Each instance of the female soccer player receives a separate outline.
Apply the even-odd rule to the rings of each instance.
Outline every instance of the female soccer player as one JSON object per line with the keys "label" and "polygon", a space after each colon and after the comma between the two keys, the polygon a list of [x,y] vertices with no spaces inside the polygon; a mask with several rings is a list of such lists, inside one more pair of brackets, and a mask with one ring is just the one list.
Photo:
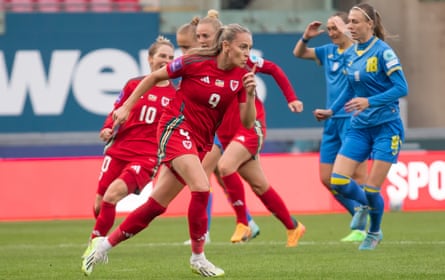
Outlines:
{"label": "female soccer player", "polygon": [[[157,162],[157,149],[156,130],[162,112],[176,93],[176,89],[169,80],[159,82],[138,101],[133,108],[128,121],[113,132],[112,128],[113,124],[112,115],[125,102],[132,92],[144,77],[137,77],[129,80],[126,84],[115,103],[113,111],[109,114],[100,133],[100,138],[107,143],[105,147],[105,154],[101,169],[94,207],[94,213],[96,221],[90,236],[90,240],[100,236],[106,236],[114,223],[116,212],[116,204],[129,194],[139,192],[152,180]],[[169,40],[160,35],[148,50],[148,63],[153,71],[161,68],[173,60],[174,46]],[[91,241],[83,256],[88,255],[91,250]]]}
{"label": "female soccer player", "polygon": [[[212,9],[208,11],[207,16],[197,21],[192,21],[196,23],[194,38],[199,46],[205,48],[211,47],[215,42],[216,33],[223,25],[219,19],[219,15],[218,11]],[[214,174],[218,182],[228,197],[229,202],[232,205],[230,193],[226,192],[229,190],[225,186],[224,182],[221,177],[217,168],[217,164],[223,153],[223,149],[218,137],[215,136],[214,143],[211,150],[206,154],[202,162],[204,170],[209,177]],[[253,219],[246,207],[247,219],[250,231],[250,239],[254,238],[259,235],[260,229]],[[207,208],[208,222],[208,230],[206,234],[206,243],[210,242],[210,231],[212,216],[213,193],[211,189]],[[187,240],[183,244],[189,244],[191,240]],[[238,184],[242,184],[238,176]],[[235,205],[234,208],[236,210]]]}
{"label": "female soccer player", "polygon": [[196,16],[189,22],[184,24],[179,27],[176,33],[176,41],[178,46],[181,50],[182,54],[186,54],[190,49],[195,48],[200,46],[197,40],[196,35],[196,29],[198,24],[200,20],[200,18]]}
{"label": "female soccer player", "polygon": [[[385,41],[385,30],[382,23],[380,14],[370,4],[362,3],[351,8],[347,28],[356,44],[345,54],[345,69],[349,84],[350,90],[346,92],[328,109],[318,109],[313,112],[318,119],[326,119],[345,105],[346,111],[353,112],[350,129],[335,161],[331,178],[331,187],[346,197],[360,202],[364,206],[356,212],[351,222],[351,228],[366,225],[369,212],[370,224],[366,238],[359,246],[359,250],[374,250],[384,237],[381,228],[382,217],[384,212],[384,202],[380,193],[381,187],[392,164],[397,162],[401,144],[404,138],[404,131],[397,99],[407,95],[408,87],[399,59],[391,47]],[[373,160],[369,174],[363,187],[364,191],[351,177],[359,164],[369,157]]]}
{"label": "female soccer player", "polygon": [[[285,226],[288,230],[287,247],[294,247],[298,245],[298,240],[304,232],[305,228],[292,218],[284,203],[277,193],[271,188],[264,175],[260,166],[258,156],[262,146],[266,131],[264,106],[260,100],[255,100],[257,112],[255,128],[247,129],[242,127],[239,121],[239,115],[235,104],[227,112],[217,132],[218,137],[224,149],[224,152],[218,162],[218,169],[224,184],[227,193],[237,216],[237,224],[234,233],[231,238],[231,242],[236,243],[247,241],[256,235],[248,220],[245,197],[244,187],[238,173],[246,180],[264,204]],[[280,87],[288,102],[289,109],[293,112],[301,112],[304,104],[298,100],[291,84],[281,68],[272,62],[251,55],[246,66],[250,70],[255,64],[257,72],[272,75]],[[217,11],[210,10],[205,20],[201,20],[197,27],[197,38],[201,45],[212,45],[213,37],[216,32],[216,27],[220,24]]]}
{"label": "female soccer player", "polygon": [[[207,277],[215,277],[224,275],[224,271],[207,260],[204,253],[205,235],[207,228],[206,208],[209,194],[209,182],[201,163],[203,156],[211,149],[216,130],[228,107],[234,100],[238,100],[241,119],[244,126],[252,128],[255,117],[255,80],[253,72],[248,72],[244,69],[252,44],[252,37],[249,30],[237,24],[230,24],[220,29],[217,36],[217,43],[213,48],[202,50],[178,58],[164,67],[145,77],[125,103],[113,114],[115,126],[126,120],[132,107],[142,95],[160,81],[182,77],[181,86],[172,102],[165,110],[161,118],[157,134],[159,146],[159,157],[162,164],[156,184],[150,198],[141,206],[135,210],[106,238],[99,237],[92,241],[93,247],[90,255],[86,256],[88,269],[92,272],[95,264],[107,261],[107,251],[121,242],[133,236],[148,226],[153,219],[165,212],[167,206],[186,184],[190,188],[191,194],[188,215],[192,254],[190,264],[193,272]],[[217,81],[222,81],[223,86]]]}
{"label": "female soccer player", "polygon": [[[293,51],[293,53],[296,57],[313,60],[324,67],[327,92],[326,91],[327,109],[343,91],[348,89],[347,84],[347,78],[343,73],[344,63],[343,52],[352,46],[352,40],[337,28],[336,21],[342,21],[346,25],[348,18],[348,14],[344,12],[338,12],[331,16],[327,21],[327,31],[332,43],[313,48],[306,47],[309,40],[323,33],[325,31],[318,28],[323,24],[318,21],[311,22],[306,28],[301,39],[297,43]],[[319,169],[320,179],[322,183],[333,195],[336,200],[353,216],[355,211],[361,205],[356,201],[346,198],[341,194],[331,189],[330,180],[334,161],[344,139],[346,131],[349,129],[351,113],[347,113],[343,108],[329,119],[325,121],[320,148],[320,162]],[[362,242],[366,236],[365,228],[358,229],[353,229],[350,234],[341,240],[345,242]],[[357,183],[363,184],[367,174],[367,160],[359,165],[353,176]]]}

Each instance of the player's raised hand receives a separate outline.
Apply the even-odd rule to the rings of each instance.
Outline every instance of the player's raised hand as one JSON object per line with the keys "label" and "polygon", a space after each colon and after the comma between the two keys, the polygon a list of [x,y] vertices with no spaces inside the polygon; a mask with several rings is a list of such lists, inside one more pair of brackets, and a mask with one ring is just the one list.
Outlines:
{"label": "player's raised hand", "polygon": [[323,29],[320,29],[322,22],[318,21],[313,21],[307,26],[303,36],[306,39],[310,39],[315,37],[325,32]]}
{"label": "player's raised hand", "polygon": [[246,90],[247,94],[248,94],[254,97],[256,88],[255,73],[257,65],[255,63],[251,71],[247,73],[243,76],[243,85]]}

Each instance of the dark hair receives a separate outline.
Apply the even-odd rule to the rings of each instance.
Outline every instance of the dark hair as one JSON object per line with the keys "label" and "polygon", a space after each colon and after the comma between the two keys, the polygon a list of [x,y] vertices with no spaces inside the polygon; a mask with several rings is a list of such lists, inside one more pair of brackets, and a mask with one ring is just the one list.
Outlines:
{"label": "dark hair", "polygon": [[374,35],[384,41],[385,39],[385,29],[382,23],[381,16],[379,12],[373,7],[369,4],[365,3],[361,3],[357,5],[356,5],[351,8],[351,10],[354,9],[358,10],[363,14],[367,21],[371,21],[371,19],[374,23]]}
{"label": "dark hair", "polygon": [[344,23],[348,23],[348,13],[342,11],[338,11],[331,15],[331,17],[336,17],[336,16],[341,18],[342,19]]}

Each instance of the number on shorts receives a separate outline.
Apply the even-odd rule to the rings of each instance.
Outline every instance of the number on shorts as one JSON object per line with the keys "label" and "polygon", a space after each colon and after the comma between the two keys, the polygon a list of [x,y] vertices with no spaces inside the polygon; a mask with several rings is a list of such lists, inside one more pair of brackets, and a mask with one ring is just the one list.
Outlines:
{"label": "number on shorts", "polygon": [[107,155],[108,156],[105,156],[102,164],[101,169],[102,172],[106,172],[108,169],[112,159],[111,157]]}

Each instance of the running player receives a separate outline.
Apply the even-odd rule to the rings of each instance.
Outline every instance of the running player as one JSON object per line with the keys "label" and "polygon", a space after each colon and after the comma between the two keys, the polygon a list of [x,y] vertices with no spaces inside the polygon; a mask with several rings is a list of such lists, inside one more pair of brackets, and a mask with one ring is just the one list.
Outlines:
{"label": "running player", "polygon": [[[205,235],[207,228],[207,219],[206,210],[209,193],[209,182],[201,163],[204,156],[211,148],[216,130],[227,109],[234,100],[238,100],[242,124],[247,127],[252,127],[255,119],[255,74],[244,69],[252,46],[252,36],[249,30],[237,24],[231,24],[219,29],[215,46],[208,49],[200,49],[178,58],[166,66],[146,76],[123,105],[113,113],[115,127],[127,119],[131,109],[140,97],[157,83],[168,79],[181,77],[181,85],[171,103],[165,110],[161,118],[157,134],[161,166],[155,187],[148,201],[129,214],[119,227],[114,230],[107,238],[100,237],[93,239],[93,249],[86,259],[86,264],[91,274],[95,264],[105,262],[107,258],[107,253],[111,248],[133,236],[147,227],[153,219],[165,212],[168,205],[186,184],[190,189],[191,195],[188,212],[189,229],[192,254],[190,261],[192,272],[208,277],[224,276],[224,271],[208,261],[204,253]],[[220,86],[218,81],[223,81],[224,87]]]}

